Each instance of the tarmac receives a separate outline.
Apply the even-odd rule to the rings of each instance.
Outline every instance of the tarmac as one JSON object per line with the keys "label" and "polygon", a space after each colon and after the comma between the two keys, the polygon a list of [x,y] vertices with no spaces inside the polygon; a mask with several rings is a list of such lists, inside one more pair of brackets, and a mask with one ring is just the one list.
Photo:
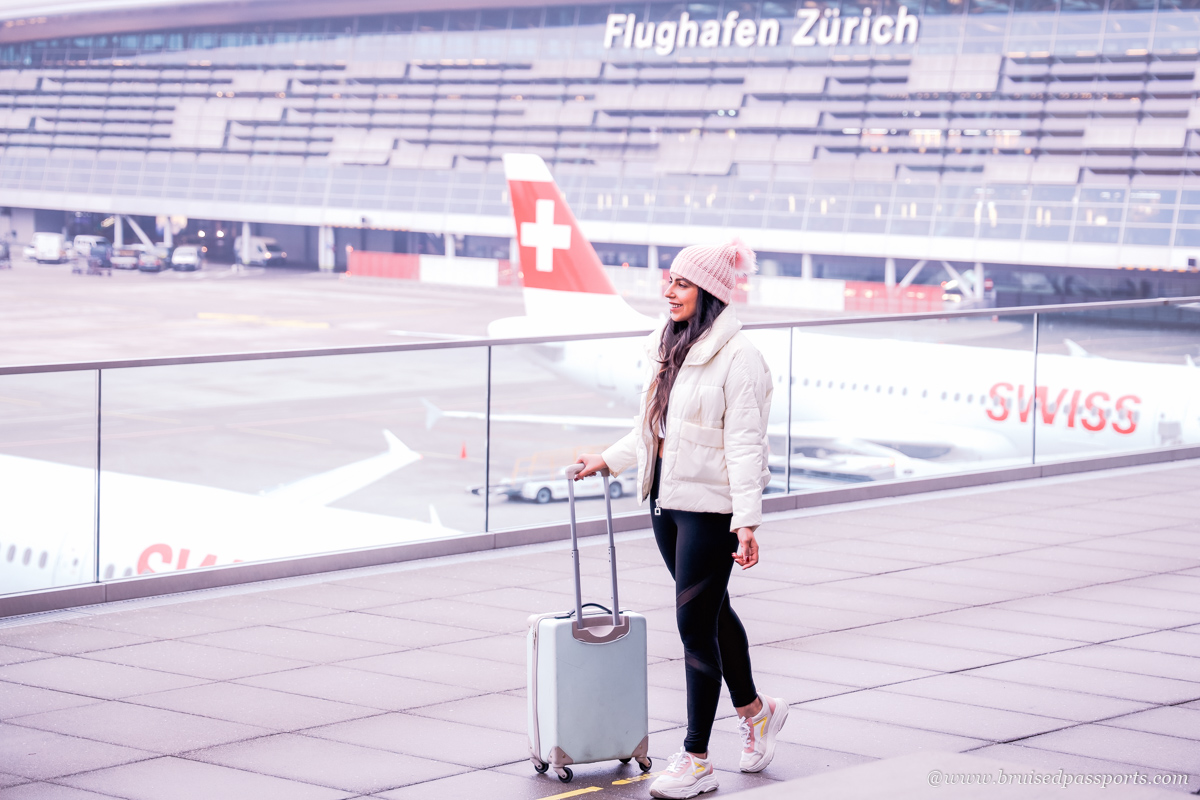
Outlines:
{"label": "tarmac", "polygon": [[[987,797],[1158,797],[1197,792],[1200,780],[1200,464],[1194,460],[771,515],[759,532],[764,561],[731,580],[732,603],[749,630],[758,687],[792,704],[773,764],[758,776],[737,772],[739,742],[732,708],[723,700],[711,746],[724,796],[743,791],[756,798],[977,797],[961,774],[1009,775],[1010,783]],[[531,769],[526,732],[525,634],[528,615],[571,605],[569,546],[556,543],[52,613],[0,622],[0,798],[187,800],[386,798],[628,798],[648,796],[648,785],[634,765],[580,765],[569,785]],[[651,747],[655,773],[681,742],[686,719],[682,651],[674,626],[674,591],[649,531],[619,537],[622,604],[648,616]],[[606,543],[590,538],[581,549],[588,599],[605,600]],[[1015,775],[1082,776],[1070,791],[1050,782],[1016,785]]]}

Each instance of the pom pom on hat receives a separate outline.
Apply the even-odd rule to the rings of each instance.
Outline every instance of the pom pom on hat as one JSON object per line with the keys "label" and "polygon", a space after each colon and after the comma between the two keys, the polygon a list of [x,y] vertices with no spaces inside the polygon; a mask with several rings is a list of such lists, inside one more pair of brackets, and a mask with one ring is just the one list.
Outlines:
{"label": "pom pom on hat", "polygon": [[754,274],[757,270],[757,261],[755,252],[738,237],[724,245],[694,245],[681,250],[676,256],[671,267],[672,272],[706,290],[722,302],[728,304],[737,285],[737,277]]}
{"label": "pom pom on hat", "polygon": [[745,275],[754,275],[757,271],[757,259],[756,254],[739,236],[731,240],[727,246],[733,248],[734,252],[734,269],[739,272]]}

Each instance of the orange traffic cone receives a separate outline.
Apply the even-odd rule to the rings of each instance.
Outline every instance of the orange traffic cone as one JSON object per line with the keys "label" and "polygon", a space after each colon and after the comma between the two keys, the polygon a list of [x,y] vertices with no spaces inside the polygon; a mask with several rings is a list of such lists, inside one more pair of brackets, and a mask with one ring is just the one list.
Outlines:
{"label": "orange traffic cone", "polygon": [[460,455],[460,459],[464,460],[468,458],[467,451],[466,442],[464,441],[462,445]]}

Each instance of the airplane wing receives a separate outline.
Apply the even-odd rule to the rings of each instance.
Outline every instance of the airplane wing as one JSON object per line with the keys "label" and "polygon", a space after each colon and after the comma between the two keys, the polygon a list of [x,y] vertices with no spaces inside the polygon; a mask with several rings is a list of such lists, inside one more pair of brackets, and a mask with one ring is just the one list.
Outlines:
{"label": "airplane wing", "polygon": [[383,434],[389,449],[384,453],[297,481],[274,490],[263,492],[263,496],[295,505],[312,506],[326,506],[355,492],[420,459],[422,455],[412,450],[389,431],[384,430]]}

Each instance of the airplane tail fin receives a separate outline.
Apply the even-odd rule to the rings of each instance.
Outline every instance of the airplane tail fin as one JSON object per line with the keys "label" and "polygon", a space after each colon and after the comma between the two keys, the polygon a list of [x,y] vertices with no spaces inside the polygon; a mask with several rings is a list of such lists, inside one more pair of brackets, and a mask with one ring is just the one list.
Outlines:
{"label": "airplane tail fin", "polygon": [[601,321],[604,326],[628,327],[632,319],[643,325],[644,318],[631,308],[616,291],[592,245],[582,233],[577,222],[542,158],[534,154],[510,153],[503,156],[516,230],[527,313],[530,317],[557,318],[572,321],[575,329],[589,320]]}

